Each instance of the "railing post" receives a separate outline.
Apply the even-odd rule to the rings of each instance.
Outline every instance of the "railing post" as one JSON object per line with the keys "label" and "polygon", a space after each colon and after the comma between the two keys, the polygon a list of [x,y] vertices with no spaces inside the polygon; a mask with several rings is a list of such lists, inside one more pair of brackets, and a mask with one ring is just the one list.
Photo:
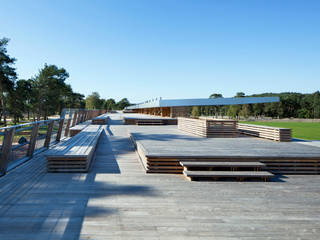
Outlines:
{"label": "railing post", "polygon": [[81,119],[80,123],[81,121],[81,123],[84,122],[85,116],[85,112],[86,111],[82,110]]}
{"label": "railing post", "polygon": [[88,119],[85,118],[87,118],[87,114],[86,110],[84,110],[84,115],[83,120],[84,122]]}
{"label": "railing post", "polygon": [[27,156],[31,158],[33,155],[36,143],[37,138],[40,125],[40,123],[37,123],[33,126],[31,134],[30,139],[29,147],[27,152]]}
{"label": "railing post", "polygon": [[72,127],[75,126],[77,117],[77,113],[78,115],[77,111],[75,111],[73,116]]}
{"label": "railing post", "polygon": [[54,124],[54,121],[51,121],[48,125],[48,127],[45,141],[44,146],[45,148],[49,148],[51,137],[52,132]]}
{"label": "railing post", "polygon": [[56,141],[60,141],[62,133],[63,126],[64,120],[65,119],[60,119],[59,122],[59,128],[57,134]]}
{"label": "railing post", "polygon": [[69,133],[69,130],[71,122],[71,118],[67,119],[66,129],[65,130],[64,136],[67,137]]}
{"label": "railing post", "polygon": [[81,111],[79,111],[78,116],[76,123],[78,125],[80,123],[81,115]]}
{"label": "railing post", "polygon": [[3,140],[2,151],[0,161],[0,176],[6,174],[6,172],[7,166],[10,160],[10,155],[12,148],[12,144],[15,131],[15,128],[10,128],[12,129],[5,130],[4,141]]}

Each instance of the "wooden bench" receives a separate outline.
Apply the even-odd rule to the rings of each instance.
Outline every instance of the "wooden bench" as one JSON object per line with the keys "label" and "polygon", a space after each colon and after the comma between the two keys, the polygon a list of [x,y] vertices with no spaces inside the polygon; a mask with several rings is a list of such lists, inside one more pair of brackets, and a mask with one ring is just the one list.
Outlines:
{"label": "wooden bench", "polygon": [[191,170],[195,169],[206,170],[212,170],[218,168],[227,168],[233,171],[237,170],[239,168],[250,168],[254,170],[255,171],[259,171],[263,167],[266,165],[260,162],[213,162],[209,162],[189,161],[181,161],[180,163],[184,168],[184,170]]}
{"label": "wooden bench", "polygon": [[89,125],[91,124],[91,121],[87,121],[85,122],[84,122],[72,127],[69,129],[70,137],[72,137],[79,133],[83,130]]}
{"label": "wooden bench", "polygon": [[106,125],[107,123],[108,118],[107,114],[102,114],[104,115],[101,115],[92,119],[92,124],[99,125]]}
{"label": "wooden bench", "polygon": [[279,128],[275,127],[265,126],[250,124],[238,123],[238,129],[239,133],[256,137],[264,138],[277,141],[284,142],[288,142],[292,140],[291,131],[291,129],[285,128]]}
{"label": "wooden bench", "polygon": [[150,119],[145,119],[143,120],[136,120],[136,125],[164,125],[164,122],[162,120]]}
{"label": "wooden bench", "polygon": [[182,131],[189,132],[189,133],[203,137],[211,138],[218,137],[226,138],[229,137],[236,137],[238,136],[237,125],[237,121],[234,120],[216,119],[201,118],[197,119],[191,118],[179,117],[178,120],[178,129]]}
{"label": "wooden bench", "polygon": [[263,171],[183,171],[183,173],[188,179],[192,181],[197,180],[210,179],[216,180],[220,178],[234,178],[239,180],[243,180],[247,178],[259,178],[265,180],[263,181],[267,181],[274,175],[271,173]]}
{"label": "wooden bench", "polygon": [[54,146],[52,149],[48,150],[45,154],[47,161],[47,172],[87,172],[90,166],[91,161],[100,136],[103,130],[103,127],[98,125],[90,125],[75,136]]}

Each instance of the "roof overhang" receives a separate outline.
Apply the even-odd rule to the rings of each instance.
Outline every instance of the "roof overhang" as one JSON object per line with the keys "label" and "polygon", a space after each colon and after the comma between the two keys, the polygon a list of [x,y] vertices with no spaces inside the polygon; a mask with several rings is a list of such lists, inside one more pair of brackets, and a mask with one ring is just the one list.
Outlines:
{"label": "roof overhang", "polygon": [[237,98],[212,98],[190,99],[156,99],[147,101],[142,103],[127,107],[126,109],[137,109],[150,108],[169,107],[173,107],[196,106],[210,106],[229,105],[250,104],[265,103],[278,102],[280,101],[279,97],[241,97]]}

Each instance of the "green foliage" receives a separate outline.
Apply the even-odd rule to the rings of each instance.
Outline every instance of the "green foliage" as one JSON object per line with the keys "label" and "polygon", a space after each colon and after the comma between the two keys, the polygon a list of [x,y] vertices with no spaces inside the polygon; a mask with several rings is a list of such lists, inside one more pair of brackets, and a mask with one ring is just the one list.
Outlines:
{"label": "green foliage", "polygon": [[106,100],[104,105],[104,109],[110,111],[108,110],[112,110],[116,109],[116,103],[114,99],[111,98]]}
{"label": "green foliage", "polygon": [[320,92],[318,91],[314,93],[313,96],[313,101],[312,105],[314,118],[320,118]]}
{"label": "green foliage", "polygon": [[6,95],[10,94],[13,91],[14,87],[14,83],[16,79],[17,75],[14,67],[13,66],[16,60],[15,58],[11,58],[7,53],[7,45],[9,41],[10,40],[6,38],[2,38],[1,40],[0,38],[0,90],[1,112],[1,116],[4,116],[4,125],[6,125],[6,112],[7,114],[6,105]]}
{"label": "green foliage", "polygon": [[191,113],[192,116],[195,117],[199,117],[200,115],[199,107],[197,106],[193,106]]}
{"label": "green foliage", "polygon": [[224,96],[222,94],[214,93],[210,95],[209,98],[221,98]]}
{"label": "green foliage", "polygon": [[126,107],[130,106],[130,103],[127,98],[124,98],[120,100],[117,104],[117,109],[122,110]]}
{"label": "green foliage", "polygon": [[237,92],[235,97],[237,98],[241,97],[245,97],[245,93],[243,92]]}
{"label": "green foliage", "polygon": [[100,96],[98,92],[93,92],[92,94],[88,95],[86,99],[85,100],[86,105],[85,105],[87,109],[101,109],[103,106],[103,99],[100,99]]}
{"label": "green foliage", "polygon": [[20,120],[18,119],[23,118],[23,114],[30,111],[30,100],[32,92],[32,84],[30,81],[26,80],[17,80],[16,84],[14,89],[8,97],[8,110],[9,112],[13,117],[15,125]]}
{"label": "green foliage", "polygon": [[[288,92],[280,93],[271,93],[255,94],[250,97],[268,97],[277,96],[280,98],[280,102],[272,103],[266,103],[237,105],[223,106],[217,106],[201,107],[200,110],[201,114],[206,115],[227,115],[234,118],[254,116],[255,117],[261,117],[284,118],[320,118],[320,93],[318,90],[316,93],[310,94],[292,93]],[[247,96],[242,92],[238,92],[235,97],[242,97]],[[219,97],[219,94],[212,94],[209,98],[215,97]]]}
{"label": "green foliage", "polygon": [[63,103],[66,96],[72,91],[70,86],[65,83],[65,81],[69,76],[68,72],[63,68],[59,68],[55,65],[49,65],[45,64],[43,68],[39,72],[33,79],[33,84],[35,95],[36,93],[35,99],[38,104],[38,114],[37,118],[39,121],[42,113],[45,119],[46,119],[48,115],[53,114],[58,110],[61,111],[63,107]]}

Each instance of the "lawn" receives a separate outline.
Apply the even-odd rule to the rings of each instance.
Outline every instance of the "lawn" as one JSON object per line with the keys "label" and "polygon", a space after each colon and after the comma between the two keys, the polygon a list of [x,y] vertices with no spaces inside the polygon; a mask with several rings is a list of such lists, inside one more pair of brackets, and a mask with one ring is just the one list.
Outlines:
{"label": "lawn", "polygon": [[296,138],[308,140],[320,140],[320,122],[313,122],[315,123],[307,122],[269,122],[249,121],[241,121],[241,123],[255,124],[258,125],[271,126],[285,128],[291,128],[292,130],[292,134],[293,138]]}

